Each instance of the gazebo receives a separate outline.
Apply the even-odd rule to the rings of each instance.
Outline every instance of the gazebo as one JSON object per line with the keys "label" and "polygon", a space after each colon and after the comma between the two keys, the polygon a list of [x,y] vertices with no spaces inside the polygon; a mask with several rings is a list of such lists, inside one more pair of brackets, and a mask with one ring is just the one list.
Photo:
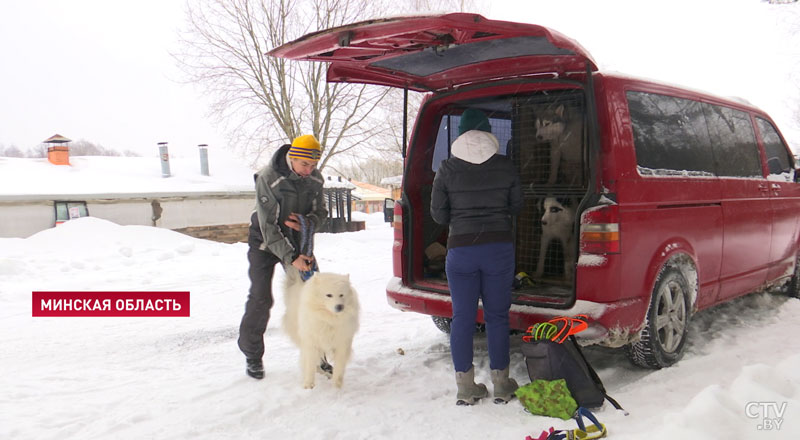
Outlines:
{"label": "gazebo", "polygon": [[47,153],[48,161],[56,165],[70,165],[69,158],[69,151],[68,144],[71,140],[59,134],[55,134],[42,142],[48,144]]}

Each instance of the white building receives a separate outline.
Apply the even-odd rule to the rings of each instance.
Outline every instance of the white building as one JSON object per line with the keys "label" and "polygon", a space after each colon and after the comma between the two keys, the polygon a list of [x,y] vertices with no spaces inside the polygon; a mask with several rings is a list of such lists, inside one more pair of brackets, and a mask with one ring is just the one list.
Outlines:
{"label": "white building", "polygon": [[202,175],[198,154],[191,157],[169,157],[170,177],[162,177],[162,169],[159,157],[70,157],[67,165],[57,165],[45,159],[11,158],[0,157],[0,237],[26,237],[70,219],[88,215],[109,220],[122,225],[148,225],[176,230],[203,238],[210,238],[222,241],[238,241],[245,238],[250,215],[254,207],[254,191],[253,170],[232,160],[212,157],[209,164],[210,175]]}

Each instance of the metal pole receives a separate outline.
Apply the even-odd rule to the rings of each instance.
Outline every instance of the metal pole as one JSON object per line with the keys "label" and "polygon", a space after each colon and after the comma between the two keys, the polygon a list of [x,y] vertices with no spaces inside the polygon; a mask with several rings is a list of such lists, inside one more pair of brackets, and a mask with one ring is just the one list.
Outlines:
{"label": "metal pole", "polygon": [[208,144],[199,144],[198,147],[199,147],[200,161],[201,174],[205,176],[209,176],[208,151]]}
{"label": "metal pole", "polygon": [[159,142],[158,145],[160,157],[162,173],[162,177],[170,177],[171,175],[170,170],[168,148],[168,142]]}

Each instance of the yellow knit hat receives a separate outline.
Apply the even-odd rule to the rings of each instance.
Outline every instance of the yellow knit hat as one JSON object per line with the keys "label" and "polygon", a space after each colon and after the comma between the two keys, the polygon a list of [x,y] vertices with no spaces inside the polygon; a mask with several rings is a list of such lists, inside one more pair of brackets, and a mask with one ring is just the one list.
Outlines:
{"label": "yellow knit hat", "polygon": [[312,161],[318,161],[321,156],[321,147],[319,142],[314,135],[302,135],[294,139],[288,152],[289,158],[294,158]]}

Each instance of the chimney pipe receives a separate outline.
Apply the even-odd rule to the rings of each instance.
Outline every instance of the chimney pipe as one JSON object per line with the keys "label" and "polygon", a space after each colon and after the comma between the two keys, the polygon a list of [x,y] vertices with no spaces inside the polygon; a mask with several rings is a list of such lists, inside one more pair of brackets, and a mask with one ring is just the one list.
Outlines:
{"label": "chimney pipe", "polygon": [[198,147],[199,147],[200,161],[201,174],[205,176],[209,176],[208,152],[208,144],[199,144]]}
{"label": "chimney pipe", "polygon": [[171,177],[169,161],[168,146],[167,147],[168,142],[160,142],[158,143],[161,165],[162,173],[162,177]]}

